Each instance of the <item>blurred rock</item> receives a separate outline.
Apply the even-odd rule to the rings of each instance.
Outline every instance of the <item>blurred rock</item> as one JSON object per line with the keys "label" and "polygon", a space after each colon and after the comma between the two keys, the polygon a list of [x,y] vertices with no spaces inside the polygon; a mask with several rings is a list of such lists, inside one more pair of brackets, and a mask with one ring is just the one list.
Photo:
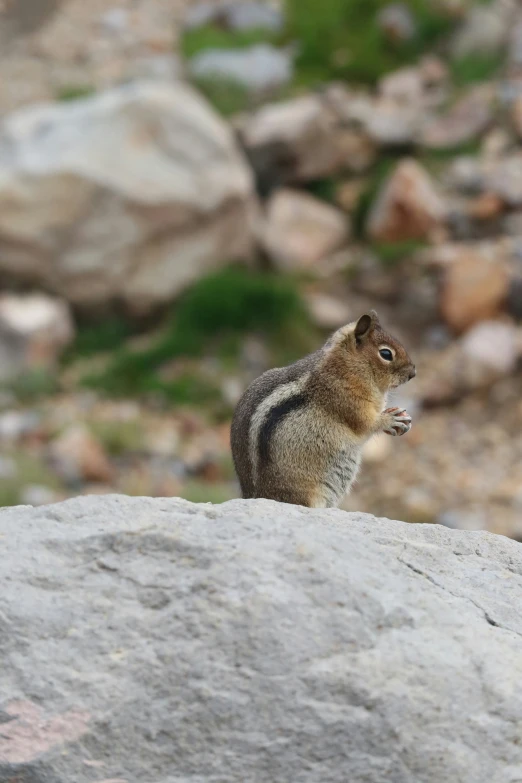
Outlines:
{"label": "blurred rock", "polygon": [[57,437],[50,445],[50,454],[51,460],[59,476],[68,483],[83,482],[95,482],[108,483],[114,478],[114,470],[102,445],[83,424],[73,424]]}
{"label": "blurred rock", "polygon": [[282,188],[274,194],[268,202],[260,239],[262,245],[278,268],[285,270],[300,270],[309,268],[341,247],[349,238],[350,226],[348,218],[338,209],[306,193]]}
{"label": "blurred rock", "polygon": [[422,104],[406,103],[385,97],[375,99],[362,95],[352,101],[350,108],[350,115],[353,121],[359,122],[373,143],[384,148],[402,147],[414,143],[417,138],[425,120]]}
{"label": "blurred rock", "polygon": [[134,80],[150,80],[171,82],[176,79],[181,79],[183,76],[183,67],[181,61],[175,54],[169,53],[160,53],[135,58],[131,67],[129,67],[129,76]]}
{"label": "blurred rock", "polygon": [[449,149],[472,141],[486,131],[493,118],[493,91],[487,86],[481,86],[472,89],[469,93],[457,101],[445,114],[428,120],[419,138],[420,143],[431,149]]}
{"label": "blurred rock", "polygon": [[293,53],[291,49],[282,49],[266,43],[261,43],[242,49],[226,49],[205,50],[191,58],[188,64],[190,75],[195,79],[222,81],[226,83],[232,82],[241,85],[248,91],[254,93],[266,92],[280,88],[289,84],[293,77]]}
{"label": "blurred rock", "polygon": [[69,307],[65,302],[42,294],[23,295],[3,294],[0,297],[0,380],[9,380],[28,370],[53,368],[64,349],[73,341],[75,333],[74,325]]}
{"label": "blurred rock", "polygon": [[386,242],[428,238],[432,231],[442,226],[445,218],[445,208],[429,176],[419,163],[412,159],[404,159],[396,167],[380,192],[371,210],[368,221],[368,232],[373,239]]}
{"label": "blurred rock", "polygon": [[209,2],[196,2],[189,7],[185,18],[185,26],[189,28],[199,27],[210,24],[218,24],[232,30],[265,29],[276,33],[282,29],[284,20],[281,11],[277,8],[264,2],[251,2],[246,0],[240,3],[228,2],[213,3]]}
{"label": "blurred rock", "polygon": [[451,50],[454,57],[461,58],[471,55],[495,54],[499,52],[507,43],[516,3],[511,0],[497,0],[489,5],[483,4],[472,5],[467,13],[463,23],[452,43]]}
{"label": "blurred rock", "polygon": [[510,27],[509,35],[508,56],[508,63],[512,70],[519,74],[522,67],[522,11],[518,10]]}
{"label": "blurred rock", "polygon": [[504,210],[504,202],[496,193],[485,193],[472,200],[468,205],[468,214],[471,218],[482,221],[491,220],[500,216]]}
{"label": "blurred rock", "polygon": [[500,196],[509,207],[518,207],[522,206],[522,154],[518,153],[513,155],[507,156],[487,167],[485,174],[485,186],[490,190]]}
{"label": "blurred rock", "polygon": [[440,308],[443,319],[455,333],[462,333],[478,322],[493,318],[502,311],[507,297],[509,285],[509,270],[507,260],[496,243],[478,243],[474,245],[453,245],[439,251],[439,259],[445,258],[445,263],[440,300]]}
{"label": "blurred rock", "polygon": [[44,285],[82,308],[93,308],[119,299],[133,312],[143,313],[168,300],[208,270],[248,254],[251,247],[251,217],[255,202],[252,177],[228,127],[195,92],[181,82],[174,85],[138,83],[66,105],[41,106],[17,112],[3,121],[0,137],[0,273],[7,277]]}
{"label": "blurred rock", "polygon": [[490,383],[513,372],[516,366],[519,354],[516,328],[512,324],[498,321],[484,321],[477,324],[465,334],[461,341],[461,347],[464,364],[463,368],[467,384],[472,388],[477,388]]}
{"label": "blurred rock", "polygon": [[[375,150],[366,135],[347,126],[337,104],[340,99],[336,94],[336,102],[316,95],[308,95],[277,104],[266,105],[259,110],[238,120],[237,129],[241,140],[258,174],[279,184],[308,181],[329,176],[344,169],[359,171],[369,166],[374,160]],[[350,98],[343,92],[344,101]]]}
{"label": "blurred rock", "polygon": [[437,519],[437,524],[456,530],[466,530],[470,531],[477,530],[483,530],[487,528],[487,520],[483,511],[462,511],[450,509],[439,515]]}
{"label": "blurred rock", "polygon": [[519,139],[522,139],[522,96],[515,99],[513,103],[512,110],[512,117],[514,126]]}
{"label": "blurred rock", "polygon": [[39,429],[41,425],[41,415],[35,411],[24,411],[11,410],[0,413],[0,441],[15,443],[27,436],[35,434]]}
{"label": "blurred rock", "polygon": [[325,294],[313,292],[306,295],[305,299],[308,310],[312,319],[316,325],[323,329],[334,330],[345,324],[350,323],[351,314],[351,310],[348,304],[335,297]]}
{"label": "blurred rock", "polygon": [[414,38],[417,30],[415,20],[408,6],[403,3],[398,2],[396,3],[391,3],[383,8],[377,16],[377,23],[387,39],[392,43],[401,43],[409,41]]}
{"label": "blurred rock", "polygon": [[361,197],[369,185],[366,179],[351,179],[339,184],[336,189],[335,196],[335,203],[342,209],[349,214],[353,214],[359,205]]}
{"label": "blurred rock", "polygon": [[21,492],[20,501],[22,505],[39,506],[47,505],[56,502],[59,498],[58,494],[50,488],[42,485],[31,484],[24,487]]}
{"label": "blurred rock", "polygon": [[379,92],[383,97],[393,101],[408,103],[418,102],[422,100],[424,89],[424,82],[422,72],[419,68],[413,67],[404,67],[397,71],[392,72],[383,76],[379,83]]}

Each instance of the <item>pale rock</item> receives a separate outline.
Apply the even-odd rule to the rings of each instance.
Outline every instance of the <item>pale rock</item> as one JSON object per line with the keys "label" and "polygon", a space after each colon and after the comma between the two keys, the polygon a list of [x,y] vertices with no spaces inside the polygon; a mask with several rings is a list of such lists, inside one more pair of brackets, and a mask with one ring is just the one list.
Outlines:
{"label": "pale rock", "polygon": [[497,321],[484,321],[477,324],[465,334],[461,340],[461,348],[464,365],[463,372],[469,385],[473,387],[478,387],[489,384],[496,379],[504,377],[512,373],[516,366],[518,358],[517,331],[512,323]]}
{"label": "pale rock", "polygon": [[37,432],[41,424],[41,417],[39,413],[35,411],[28,411],[8,410],[0,414],[0,441],[11,443],[15,443]]}
{"label": "pale rock", "polygon": [[242,0],[242,2],[233,2],[228,4],[226,22],[230,29],[240,31],[252,29],[265,29],[272,32],[279,32],[283,29],[284,19],[283,14],[280,8],[273,4],[269,4],[266,2],[255,2],[251,0]]}
{"label": "pale rock", "polygon": [[522,749],[518,740],[522,715],[522,549],[519,543],[489,533],[452,530],[441,526],[409,524],[341,510],[307,509],[261,500],[196,505],[182,500],[106,496],[80,498],[47,507],[4,509],[0,514],[0,564],[2,645],[0,774],[5,781],[101,782],[288,783],[514,783],[521,777]]}
{"label": "pale rock", "polygon": [[229,128],[191,88],[179,82],[171,84],[139,82],[70,104],[31,107],[6,117],[0,128],[0,274],[15,279],[42,285],[84,309],[105,306],[120,300],[130,311],[144,313],[167,301],[200,276],[230,260],[247,257],[252,247],[252,216],[255,209],[253,178]]}
{"label": "pale rock", "polygon": [[377,16],[377,23],[387,39],[394,44],[407,42],[416,36],[417,26],[414,18],[406,3],[396,2],[385,6]]}
{"label": "pale rock", "polygon": [[406,103],[384,96],[374,99],[364,95],[359,95],[353,99],[350,106],[349,115],[352,121],[359,123],[368,135],[371,141],[380,147],[388,148],[401,147],[415,142],[425,122],[424,110],[420,103]]}
{"label": "pale rock", "polygon": [[234,377],[227,377],[221,381],[221,393],[224,400],[231,408],[235,407],[244,392],[244,386],[240,378]]}
{"label": "pale rock", "polygon": [[446,149],[458,146],[474,140],[485,132],[493,119],[493,92],[488,85],[474,88],[466,95],[458,100],[446,113],[434,118],[429,118],[419,137],[419,143],[431,149]]}
{"label": "pale rock", "polygon": [[454,57],[461,58],[471,55],[495,54],[503,49],[507,43],[516,5],[512,0],[497,0],[490,4],[478,4],[470,8],[461,27],[452,43],[451,51]]}
{"label": "pale rock", "polygon": [[514,126],[519,139],[522,139],[522,95],[513,101],[512,112],[512,117]]}
{"label": "pale rock", "polygon": [[266,214],[260,233],[260,243],[278,268],[285,270],[300,270],[310,268],[343,246],[349,240],[350,226],[347,216],[336,208],[306,193],[289,189],[281,189],[271,196],[266,207]]}
{"label": "pale rock", "polygon": [[114,470],[102,445],[88,429],[82,424],[72,424],[50,444],[50,458],[58,473],[65,481],[73,483],[80,481],[85,482],[96,482],[107,483],[111,481],[114,476]]}
{"label": "pale rock", "polygon": [[351,128],[342,113],[351,100],[345,90],[328,91],[327,96],[307,95],[279,103],[266,105],[254,113],[238,118],[236,125],[239,136],[254,166],[261,176],[268,176],[275,181],[290,182],[304,182],[329,176],[345,169],[359,171],[369,166],[375,158],[375,149],[366,134]]}
{"label": "pale rock", "polygon": [[49,487],[36,484],[29,484],[22,489],[20,499],[21,504],[32,506],[42,506],[54,503],[58,500],[57,493]]}
{"label": "pale rock", "polygon": [[440,295],[440,309],[443,319],[453,332],[462,333],[478,322],[493,318],[502,312],[508,294],[510,273],[506,254],[498,243],[478,243],[476,244],[458,244],[439,249],[439,255],[444,265],[443,277]]}
{"label": "pale rock", "polygon": [[252,29],[264,29],[275,33],[282,29],[284,20],[280,9],[272,4],[247,0],[243,0],[239,2],[197,2],[189,4],[184,20],[185,28],[192,29],[212,24],[223,26],[228,29],[241,31]]}
{"label": "pale rock", "polygon": [[445,207],[425,169],[413,159],[404,159],[396,167],[383,187],[371,209],[368,221],[368,232],[374,240],[389,242],[428,238],[433,231],[442,227],[445,217]]}
{"label": "pale rock", "polygon": [[445,85],[449,79],[449,70],[446,64],[439,57],[432,55],[428,55],[421,59],[419,66],[420,72],[425,85],[428,86],[438,86]]}
{"label": "pale rock", "polygon": [[447,99],[447,89],[448,73],[443,64],[436,58],[427,58],[416,67],[404,67],[383,76],[378,85],[379,94],[385,102],[377,101],[376,110],[379,111],[379,106],[390,106],[393,111],[408,106],[411,118],[410,129],[413,141],[418,134],[418,129],[422,130],[425,119],[424,114],[435,108],[443,104]]}
{"label": "pale rock", "polygon": [[25,371],[40,368],[49,370],[53,368],[65,348],[71,344],[75,335],[75,329],[69,306],[64,301],[42,294],[18,295],[8,293],[0,295],[0,378],[7,380],[15,377]]}
{"label": "pale rock", "polygon": [[384,97],[393,101],[408,103],[418,102],[422,100],[424,89],[424,83],[421,70],[414,67],[405,67],[385,75],[379,82],[379,93]]}
{"label": "pale rock", "polygon": [[501,159],[486,170],[485,175],[486,187],[501,197],[509,207],[520,207],[522,204],[522,154],[518,153]]}
{"label": "pale rock", "polygon": [[260,43],[241,49],[211,49],[202,51],[190,59],[188,66],[189,72],[193,79],[202,80],[230,82],[239,84],[251,93],[260,93],[278,89],[289,84],[293,77],[293,51],[289,48],[281,49],[267,43]]}
{"label": "pale rock", "polygon": [[516,73],[520,73],[522,66],[522,12],[519,10],[514,19],[509,32],[508,58],[508,62],[511,67]]}
{"label": "pale rock", "polygon": [[366,179],[350,179],[339,184],[336,189],[335,196],[335,203],[342,209],[349,214],[353,214],[360,202],[360,198],[369,185]]}
{"label": "pale rock", "polygon": [[310,292],[305,297],[306,304],[311,317],[317,326],[323,329],[334,330],[345,324],[349,323],[351,318],[351,310],[348,304],[333,296],[327,294],[315,292]]}

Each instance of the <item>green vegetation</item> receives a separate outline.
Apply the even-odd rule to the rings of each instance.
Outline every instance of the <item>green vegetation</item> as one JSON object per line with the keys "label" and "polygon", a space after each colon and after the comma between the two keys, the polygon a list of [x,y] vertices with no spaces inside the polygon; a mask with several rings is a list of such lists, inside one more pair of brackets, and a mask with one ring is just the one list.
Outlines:
{"label": "green vegetation", "polygon": [[58,391],[59,384],[56,374],[44,369],[34,369],[26,371],[5,385],[14,395],[16,399],[25,404],[32,404]]}
{"label": "green vegetation", "polygon": [[254,103],[246,88],[242,85],[232,81],[220,79],[200,79],[195,80],[195,83],[201,92],[220,114],[226,118],[255,107]]}
{"label": "green vegetation", "polygon": [[426,246],[426,242],[419,240],[407,240],[398,242],[374,243],[371,247],[384,267],[392,267],[404,260],[410,257],[418,250]]}
{"label": "green vegetation", "polygon": [[82,357],[89,357],[104,351],[111,351],[120,347],[123,342],[133,335],[133,326],[127,318],[115,316],[95,323],[80,324],[78,330],[74,345],[65,358],[66,362]]}
{"label": "green vegetation", "polygon": [[68,102],[88,97],[95,93],[95,88],[91,85],[68,85],[62,88],[61,88],[57,95],[57,99],[62,102]]}
{"label": "green vegetation", "polygon": [[392,43],[386,38],[377,21],[378,13],[389,4],[387,0],[287,0],[288,28],[288,38],[299,42],[301,52],[297,62],[299,83],[317,84],[334,79],[342,79],[373,84],[385,73],[415,60],[438,41],[451,27],[453,23],[449,17],[425,0],[407,0],[406,4],[412,13],[416,28],[415,34],[410,41]]}
{"label": "green vegetation", "polygon": [[55,474],[45,464],[43,460],[22,451],[7,451],[2,455],[8,459],[12,459],[15,467],[13,477],[0,478],[0,507],[16,505],[23,501],[22,493],[25,488],[30,485],[42,486],[57,491],[59,487],[59,482]]}
{"label": "green vegetation", "polygon": [[225,502],[235,497],[235,494],[229,485],[219,483],[213,484],[203,481],[192,480],[186,483],[183,487],[179,496],[193,503],[210,503],[217,504]]}
{"label": "green vegetation", "polygon": [[472,84],[490,80],[500,73],[503,63],[504,58],[502,53],[475,53],[454,59],[451,63],[451,73],[454,84],[458,87],[464,87]]}
{"label": "green vegetation", "polygon": [[185,357],[220,356],[222,352],[230,359],[231,353],[238,350],[240,343],[239,336],[251,333],[260,333],[285,352],[300,348],[302,336],[309,328],[306,312],[293,282],[280,276],[255,272],[242,268],[232,267],[216,273],[196,283],[182,298],[167,320],[163,330],[147,347],[139,350],[124,347],[117,350],[108,367],[102,372],[85,379],[86,384],[114,395],[155,394],[177,404],[208,404],[218,401],[221,395],[218,386],[206,376],[189,369],[181,361],[177,367],[175,361]]}
{"label": "green vegetation", "polygon": [[182,42],[182,52],[187,59],[203,51],[211,49],[236,49],[247,48],[255,44],[273,40],[273,36],[265,29],[253,29],[241,31],[232,31],[216,25],[211,24],[185,31]]}
{"label": "green vegetation", "polygon": [[140,419],[137,418],[126,421],[114,420],[98,420],[90,422],[89,427],[93,434],[100,442],[110,456],[117,457],[121,456],[127,453],[138,452],[143,449],[145,437],[144,427]]}

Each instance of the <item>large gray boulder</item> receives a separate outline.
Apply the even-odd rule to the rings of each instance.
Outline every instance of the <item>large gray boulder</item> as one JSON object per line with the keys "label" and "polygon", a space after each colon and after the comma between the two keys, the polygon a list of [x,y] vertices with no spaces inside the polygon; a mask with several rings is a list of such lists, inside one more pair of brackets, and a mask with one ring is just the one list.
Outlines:
{"label": "large gray boulder", "polygon": [[229,127],[193,89],[180,82],[170,84],[139,82],[108,91],[97,96],[67,104],[30,107],[11,114],[0,124],[0,275],[44,287],[87,309],[120,301],[130,310],[142,313],[169,300],[205,272],[248,255],[252,244],[252,217],[255,204],[253,177]]}
{"label": "large gray boulder", "polygon": [[40,508],[18,507],[0,513],[0,650],[0,781],[14,783],[311,783],[515,783],[522,779],[522,546],[484,532],[465,533],[434,526],[417,526],[333,510],[308,510],[267,501],[232,501],[221,506],[195,505],[180,500],[97,497]]}

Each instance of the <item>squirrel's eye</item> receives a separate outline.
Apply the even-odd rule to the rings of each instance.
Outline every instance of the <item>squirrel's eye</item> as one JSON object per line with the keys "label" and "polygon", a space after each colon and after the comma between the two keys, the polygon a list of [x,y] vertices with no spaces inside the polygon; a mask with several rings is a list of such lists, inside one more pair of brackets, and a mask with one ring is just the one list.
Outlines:
{"label": "squirrel's eye", "polygon": [[390,363],[393,359],[393,355],[391,351],[391,350],[383,348],[379,350],[379,353],[382,358],[386,361],[390,361]]}

